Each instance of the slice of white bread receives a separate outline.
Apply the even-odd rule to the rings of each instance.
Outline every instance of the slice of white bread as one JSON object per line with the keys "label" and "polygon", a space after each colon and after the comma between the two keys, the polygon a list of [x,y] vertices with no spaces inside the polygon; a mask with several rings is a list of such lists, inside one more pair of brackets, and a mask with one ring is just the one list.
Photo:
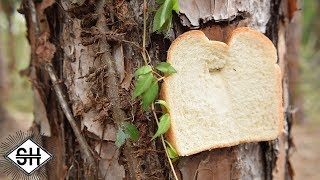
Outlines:
{"label": "slice of white bread", "polygon": [[272,140],[281,134],[283,126],[282,95],[281,75],[280,68],[276,63],[277,59],[277,52],[272,42],[262,34],[248,28],[239,28],[233,31],[227,43],[211,41],[200,31],[195,30],[184,33],[174,41],[168,51],[168,61],[178,72],[165,79],[161,89],[161,96],[170,105],[171,126],[166,136],[176,149],[179,155],[184,156],[215,148],[228,147],[242,143]]}

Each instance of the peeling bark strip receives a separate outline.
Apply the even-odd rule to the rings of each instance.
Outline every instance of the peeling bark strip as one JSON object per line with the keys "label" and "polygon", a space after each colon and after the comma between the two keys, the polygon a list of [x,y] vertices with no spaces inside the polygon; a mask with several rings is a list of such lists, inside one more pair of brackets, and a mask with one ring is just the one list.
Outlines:
{"label": "peeling bark strip", "polygon": [[[32,60],[30,68],[24,72],[32,78],[38,104],[42,106],[36,115],[40,122],[36,122],[41,130],[50,131],[51,137],[44,138],[44,145],[57,147],[54,153],[57,164],[48,171],[49,179],[87,179],[92,177],[88,172],[81,153],[83,149],[77,141],[71,128],[57,102],[57,97],[53,91],[49,76],[41,65],[50,61],[57,72],[57,79],[64,81],[61,85],[69,100],[67,105],[71,107],[74,119],[81,127],[81,133],[85,138],[98,165],[100,179],[170,179],[170,169],[167,164],[160,141],[150,141],[155,129],[156,124],[151,114],[147,112],[142,112],[139,102],[132,102],[131,97],[134,80],[132,73],[144,64],[141,55],[141,49],[143,29],[143,8],[142,1],[136,0],[45,0],[41,1],[23,0],[21,11],[26,15]],[[289,100],[287,64],[285,58],[285,34],[288,17],[292,18],[292,12],[286,13],[288,0],[271,0],[251,0],[247,1],[229,0],[180,0],[181,15],[173,17],[173,30],[170,36],[170,40],[161,35],[152,34],[147,31],[146,47],[154,65],[164,60],[171,40],[188,29],[199,28],[212,40],[225,41],[232,30],[240,26],[248,26],[267,35],[278,48],[279,62],[283,72],[284,106],[286,110],[286,126],[284,135],[277,141],[244,144],[228,148],[216,149],[187,157],[182,157],[176,164],[176,170],[181,179],[197,179],[201,180],[214,179],[291,179],[290,167],[288,155],[290,144],[291,113]],[[116,135],[119,125],[125,121],[130,121],[138,127],[140,133],[140,137],[137,143],[128,142],[121,148],[115,147]],[[147,28],[151,25],[156,7],[155,0],[148,1]]]}
{"label": "peeling bark strip", "polygon": [[247,25],[244,25],[252,28],[265,34],[267,24],[269,20],[271,11],[269,11],[271,2],[270,0],[249,0],[245,1],[233,0],[198,0],[186,1],[180,0],[179,2],[181,15],[180,17],[183,25],[194,28],[199,28],[201,25],[211,21],[216,22],[229,22],[239,17],[245,20],[241,21]]}

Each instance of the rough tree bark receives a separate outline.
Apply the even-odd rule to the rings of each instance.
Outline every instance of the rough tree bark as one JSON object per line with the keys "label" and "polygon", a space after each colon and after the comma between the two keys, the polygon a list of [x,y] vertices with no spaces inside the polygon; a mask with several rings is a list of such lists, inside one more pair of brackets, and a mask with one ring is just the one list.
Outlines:
{"label": "rough tree bark", "polygon": [[[142,112],[139,102],[132,102],[131,97],[135,80],[132,75],[135,70],[143,64],[141,53],[143,18],[143,2],[138,0],[34,0],[23,0],[20,12],[26,16],[28,31],[28,37],[32,51],[32,61],[30,66],[25,72],[33,81],[36,108],[35,127],[45,134],[44,143],[46,147],[54,147],[55,163],[48,172],[49,179],[69,179],[77,178],[86,179],[94,175],[87,172],[88,166],[84,161],[80,149],[73,132],[66,120],[57,100],[47,73],[44,68],[44,63],[51,62],[60,79],[63,86],[71,108],[83,135],[87,140],[98,163],[100,178],[105,179],[165,179],[172,178],[160,141],[149,141],[156,128],[155,122],[150,112]],[[152,22],[154,11],[157,7],[155,1],[151,0],[148,4],[147,26],[148,24],[147,49],[154,64],[166,59],[166,52],[173,39],[184,32],[193,29],[200,29],[212,40],[225,41],[229,33],[237,27],[248,26],[267,35],[278,49],[278,61],[282,69],[285,124],[283,135],[274,141],[244,144],[228,148],[217,149],[182,158],[175,164],[176,172],[181,179],[291,179],[293,175],[289,160],[291,119],[290,103],[288,88],[288,66],[285,58],[286,50],[285,37],[289,21],[292,17],[293,6],[297,2],[288,0],[273,0],[227,1],[201,0],[179,1],[181,14],[173,16],[173,27],[167,37],[151,33]],[[137,143],[127,142],[120,150],[115,146],[116,134],[119,124],[125,121],[131,121],[137,126],[140,132],[140,137]]]}

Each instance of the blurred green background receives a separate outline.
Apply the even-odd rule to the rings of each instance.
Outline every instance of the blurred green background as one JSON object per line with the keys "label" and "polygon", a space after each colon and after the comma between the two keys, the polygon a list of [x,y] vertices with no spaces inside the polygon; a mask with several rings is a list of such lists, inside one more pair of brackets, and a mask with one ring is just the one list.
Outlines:
{"label": "blurred green background", "polygon": [[[15,113],[26,114],[31,115],[33,110],[33,100],[30,80],[26,77],[20,76],[19,71],[24,69],[28,67],[30,60],[30,48],[28,42],[26,38],[26,28],[24,16],[15,11],[14,10],[11,16],[11,31],[14,37],[10,37],[9,32],[9,24],[6,13],[0,10],[0,40],[2,55],[6,66],[9,66],[10,52],[12,49],[16,60],[15,69],[7,70],[8,75],[9,76],[5,77],[9,90],[7,93],[8,97],[4,97],[5,101],[5,106],[9,113],[9,114],[14,116]],[[15,10],[18,6],[19,2],[14,2]],[[12,41],[15,47],[10,47],[9,42]]]}
{"label": "blurred green background", "polygon": [[301,55],[300,61],[300,65],[301,71],[300,70],[299,89],[303,98],[303,105],[304,109],[305,121],[309,122],[312,124],[320,125],[320,44],[319,40],[320,34],[320,20],[319,22],[320,14],[320,2],[316,0],[308,0],[302,2],[302,35],[300,55]]}

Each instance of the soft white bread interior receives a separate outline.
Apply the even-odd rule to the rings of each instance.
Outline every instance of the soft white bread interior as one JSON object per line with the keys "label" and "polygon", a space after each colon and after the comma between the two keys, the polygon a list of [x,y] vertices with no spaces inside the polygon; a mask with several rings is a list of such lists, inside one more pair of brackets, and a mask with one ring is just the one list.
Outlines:
{"label": "soft white bread interior", "polygon": [[165,79],[161,89],[161,96],[170,105],[171,126],[166,136],[176,149],[179,155],[184,156],[215,148],[232,146],[240,143],[273,140],[282,132],[283,121],[282,100],[282,90],[280,68],[276,63],[277,57],[276,49],[270,40],[261,33],[245,28],[239,28],[234,30],[227,43],[211,41],[200,31],[189,31],[178,37],[172,44],[168,52],[168,61],[178,72]]}

